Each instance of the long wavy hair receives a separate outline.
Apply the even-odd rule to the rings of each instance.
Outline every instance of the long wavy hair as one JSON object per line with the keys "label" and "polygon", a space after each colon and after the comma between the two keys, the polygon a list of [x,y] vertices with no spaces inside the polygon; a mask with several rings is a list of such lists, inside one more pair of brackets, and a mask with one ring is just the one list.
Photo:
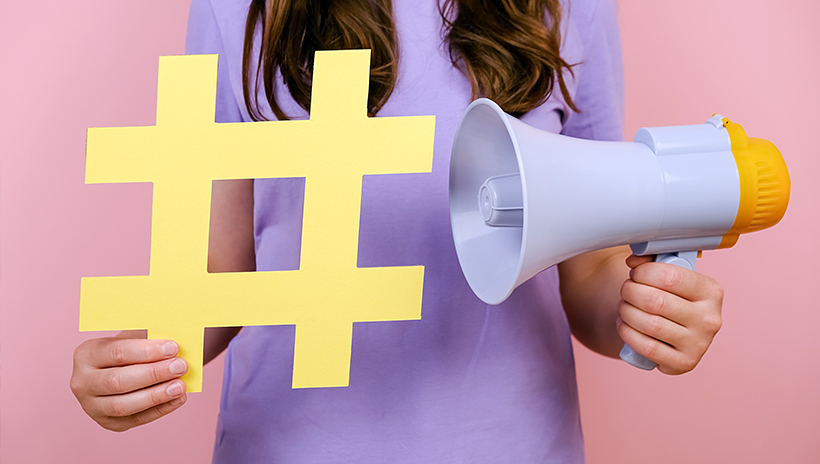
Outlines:
{"label": "long wavy hair", "polygon": [[[395,86],[398,75],[398,44],[390,0],[252,0],[246,21],[243,61],[243,95],[248,112],[254,120],[264,120],[256,95],[260,80],[264,85],[266,98],[275,116],[281,120],[289,119],[276,100],[277,69],[295,102],[309,113],[314,52],[318,50],[371,49],[371,65],[368,104],[368,114],[375,115],[387,101]],[[558,0],[444,0],[438,4],[444,26],[443,31],[452,63],[465,74],[471,85],[473,98],[485,97],[493,99],[508,113],[519,116],[542,104],[553,91],[556,82],[567,104],[575,111],[579,111],[572,101],[564,77],[564,70],[572,71],[572,66],[560,56],[561,36],[560,30],[561,6]],[[262,28],[261,49],[254,55],[254,33],[260,24]],[[257,60],[255,74],[252,70],[254,56]]]}

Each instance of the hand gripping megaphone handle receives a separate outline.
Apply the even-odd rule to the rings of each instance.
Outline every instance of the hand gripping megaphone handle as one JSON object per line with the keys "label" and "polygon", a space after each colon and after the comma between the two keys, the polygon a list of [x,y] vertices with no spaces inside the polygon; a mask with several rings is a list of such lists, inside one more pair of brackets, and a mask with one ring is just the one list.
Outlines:
{"label": "hand gripping megaphone handle", "polygon": [[[695,270],[698,253],[696,250],[691,252],[687,252],[665,253],[656,255],[655,262],[658,262],[677,265],[693,271]],[[620,353],[620,358],[629,364],[640,369],[651,371],[657,366],[657,364],[634,351],[629,345],[625,344]]]}

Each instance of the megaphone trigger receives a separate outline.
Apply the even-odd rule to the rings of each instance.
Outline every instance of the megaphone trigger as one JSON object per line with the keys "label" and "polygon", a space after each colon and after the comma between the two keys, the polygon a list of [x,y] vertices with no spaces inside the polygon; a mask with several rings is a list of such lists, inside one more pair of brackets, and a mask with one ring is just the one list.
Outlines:
{"label": "megaphone trigger", "polygon": [[685,252],[665,253],[656,255],[654,261],[657,262],[671,264],[675,265],[694,271],[696,267],[696,263],[699,253],[698,251],[689,251]]}

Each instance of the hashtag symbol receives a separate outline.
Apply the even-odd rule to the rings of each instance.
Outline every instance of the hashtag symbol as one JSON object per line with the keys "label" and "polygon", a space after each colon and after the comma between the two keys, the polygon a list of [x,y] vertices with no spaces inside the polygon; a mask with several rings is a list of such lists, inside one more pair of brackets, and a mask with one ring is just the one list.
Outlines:
{"label": "hashtag symbol", "polygon": [[[177,340],[190,369],[183,378],[190,392],[201,391],[204,327],[296,325],[292,384],[294,388],[348,386],[353,323],[420,319],[424,266],[358,268],[357,261],[362,182],[363,175],[431,172],[432,166],[434,116],[368,118],[367,114],[370,50],[316,52],[310,120],[243,123],[214,123],[217,55],[160,57],[156,126],[88,129],[85,183],[153,182],[153,201],[150,272],[147,276],[85,277],[81,282],[80,331],[147,329],[149,338]],[[305,191],[300,268],[293,271],[219,273],[207,273],[208,231],[212,180],[270,178],[305,177]]]}

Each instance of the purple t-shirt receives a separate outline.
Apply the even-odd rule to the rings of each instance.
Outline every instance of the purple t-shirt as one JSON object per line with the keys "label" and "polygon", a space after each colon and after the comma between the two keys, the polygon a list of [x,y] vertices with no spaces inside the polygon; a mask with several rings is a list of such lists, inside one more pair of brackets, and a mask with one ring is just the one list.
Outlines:
{"label": "purple t-shirt", "polygon": [[[421,321],[354,323],[349,388],[291,389],[295,326],[246,327],[229,345],[225,363],[223,391],[214,454],[214,463],[469,463],[583,463],[583,443],[570,332],[560,299],[556,268],[550,268],[516,290],[504,304],[489,307],[472,294],[459,268],[450,229],[448,199],[448,172],[450,151],[456,125],[470,101],[470,87],[465,77],[453,67],[441,38],[441,21],[435,0],[394,1],[394,14],[400,46],[399,77],[395,90],[378,116],[436,115],[433,173],[365,176],[363,184],[358,263],[359,267],[423,265],[425,270]],[[623,100],[621,55],[615,0],[577,0],[564,10],[563,57],[576,66],[568,87],[581,113],[572,112],[557,91],[540,107],[527,114],[522,120],[541,129],[589,139],[621,140]],[[220,122],[250,121],[242,98],[241,64],[248,0],[194,0],[190,12],[187,52],[220,54],[216,118]],[[257,270],[270,271],[299,268],[303,179],[256,179],[254,217]],[[295,118],[308,117],[281,87],[278,100],[286,113]]]}

